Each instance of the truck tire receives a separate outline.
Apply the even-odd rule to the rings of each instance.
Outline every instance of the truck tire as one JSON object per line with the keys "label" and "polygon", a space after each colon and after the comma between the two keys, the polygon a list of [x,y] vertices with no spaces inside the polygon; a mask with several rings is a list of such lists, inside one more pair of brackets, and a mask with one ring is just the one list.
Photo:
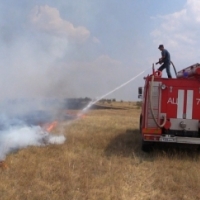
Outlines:
{"label": "truck tire", "polygon": [[142,135],[142,115],[140,115],[140,124],[139,128],[141,137],[141,150],[145,152],[150,152],[151,151],[152,143],[150,142],[144,141]]}
{"label": "truck tire", "polygon": [[141,146],[141,150],[144,152],[150,152],[152,149],[152,143],[150,142],[144,141],[142,137]]}

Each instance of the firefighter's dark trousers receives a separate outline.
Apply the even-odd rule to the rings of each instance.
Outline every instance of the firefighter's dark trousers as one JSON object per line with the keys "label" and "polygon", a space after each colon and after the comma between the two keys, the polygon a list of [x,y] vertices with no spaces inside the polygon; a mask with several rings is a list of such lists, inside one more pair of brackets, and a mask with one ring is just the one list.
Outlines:
{"label": "firefighter's dark trousers", "polygon": [[166,69],[167,74],[168,78],[172,78],[170,70],[170,63],[163,63],[158,69],[159,71],[163,71],[163,69]]}

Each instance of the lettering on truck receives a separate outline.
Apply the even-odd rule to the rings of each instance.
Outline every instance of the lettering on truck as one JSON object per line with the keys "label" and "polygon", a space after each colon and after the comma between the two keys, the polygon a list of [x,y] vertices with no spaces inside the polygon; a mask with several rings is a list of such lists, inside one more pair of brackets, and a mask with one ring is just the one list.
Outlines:
{"label": "lettering on truck", "polygon": [[172,98],[170,97],[167,102],[167,104],[171,103],[172,104],[178,104],[178,98],[174,99],[176,98]]}
{"label": "lettering on truck", "polygon": [[[167,100],[167,104],[176,104],[177,106],[178,102],[178,98],[169,97],[168,102]],[[200,98],[196,98],[196,105],[200,105]]]}

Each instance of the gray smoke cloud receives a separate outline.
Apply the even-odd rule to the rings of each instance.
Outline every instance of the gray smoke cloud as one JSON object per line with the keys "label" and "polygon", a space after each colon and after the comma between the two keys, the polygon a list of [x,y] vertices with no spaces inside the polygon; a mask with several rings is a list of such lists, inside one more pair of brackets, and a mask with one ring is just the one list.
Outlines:
{"label": "gray smoke cloud", "polygon": [[1,13],[4,17],[4,21],[0,21],[0,53],[1,57],[0,68],[0,125],[0,160],[5,159],[8,153],[30,146],[42,146],[52,144],[62,144],[66,139],[62,132],[58,135],[51,134],[43,128],[44,125],[54,121],[68,121],[73,119],[64,112],[67,110],[67,102],[66,98],[76,95],[73,84],[75,81],[71,74],[71,69],[74,67],[64,64],[66,57],[73,45],[80,45],[86,41],[90,36],[89,30],[82,26],[75,26],[69,21],[62,19],[57,9],[46,5],[40,6],[33,6],[20,12],[20,7],[16,8],[16,18],[10,17],[9,13],[5,12],[0,2],[0,9]]}
{"label": "gray smoke cloud", "polygon": [[[63,130],[59,127],[59,123],[65,121],[69,122],[77,117],[68,115],[66,111],[67,107],[67,101],[61,101],[57,99],[45,99],[39,101],[37,98],[36,100],[30,99],[11,99],[13,100],[8,100],[1,103],[0,106],[1,113],[0,114],[0,161],[5,159],[7,154],[14,151],[31,146],[43,146],[51,144],[61,144],[65,142],[66,138],[63,134]],[[58,124],[57,134],[50,133],[51,129],[47,129],[53,124]]]}
{"label": "gray smoke cloud", "polygon": [[[9,0],[10,3],[0,3],[0,11],[1,15],[0,24],[0,53],[1,57],[0,68],[0,146],[0,159],[4,159],[6,155],[14,149],[19,149],[31,145],[41,146],[46,144],[57,143],[64,140],[64,136],[54,137],[42,129],[40,125],[57,120],[73,120],[65,112],[68,107],[66,98],[75,98],[86,97],[97,98],[121,84],[140,72],[138,65],[136,70],[131,67],[133,75],[124,67],[122,62],[109,55],[109,51],[104,51],[100,39],[93,35],[92,26],[88,27],[84,20],[74,20],[73,15],[74,11],[68,8],[72,15],[67,15],[64,7],[54,2],[50,5],[42,4],[38,1],[31,1],[18,4],[13,0]],[[131,95],[135,90],[131,87],[121,90],[120,96]],[[75,10],[79,5],[82,9],[86,4],[85,2],[81,5],[77,0],[76,4],[72,2],[74,10],[79,13],[79,9]],[[85,13],[90,13],[82,10],[81,17]],[[88,15],[88,21],[94,18]],[[116,49],[121,46],[117,43]],[[126,76],[120,76],[125,72]],[[66,2],[62,1],[64,6]],[[88,1],[87,6],[90,7]],[[117,40],[121,41],[119,37]],[[104,31],[104,25],[102,31]]]}
{"label": "gray smoke cloud", "polygon": [[24,126],[26,125],[21,126],[17,125],[19,126],[14,126],[0,131],[0,161],[4,160],[5,159],[7,154],[29,146],[44,146],[50,144],[60,144],[64,143],[66,138],[62,135],[53,135],[45,131],[39,126]]}

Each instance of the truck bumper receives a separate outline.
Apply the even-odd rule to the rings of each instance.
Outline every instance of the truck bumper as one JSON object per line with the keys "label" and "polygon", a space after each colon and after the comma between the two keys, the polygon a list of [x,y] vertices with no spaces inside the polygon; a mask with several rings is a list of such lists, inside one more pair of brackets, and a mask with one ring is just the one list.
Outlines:
{"label": "truck bumper", "polygon": [[192,144],[200,144],[200,138],[192,137],[184,137],[176,136],[166,135],[162,136],[158,135],[147,135],[145,134],[143,138],[144,141],[157,142],[175,143]]}

